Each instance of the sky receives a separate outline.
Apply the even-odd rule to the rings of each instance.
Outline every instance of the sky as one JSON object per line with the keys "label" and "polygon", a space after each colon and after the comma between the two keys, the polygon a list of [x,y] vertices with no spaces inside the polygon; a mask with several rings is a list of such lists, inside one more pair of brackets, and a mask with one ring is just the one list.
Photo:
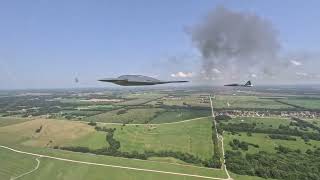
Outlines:
{"label": "sky", "polygon": [[[181,0],[134,0],[101,1],[95,0],[86,1],[78,0],[32,0],[28,1],[8,0],[1,0],[0,5],[0,89],[51,88],[102,87],[109,85],[96,81],[102,78],[118,76],[124,74],[141,74],[163,79],[189,79],[197,81],[195,77],[201,70],[201,54],[194,44],[188,29],[203,21],[207,14],[217,7],[222,6],[231,11],[252,13],[271,22],[277,33],[281,47],[280,56],[290,57],[296,54],[307,57],[309,61],[295,60],[289,61],[295,66],[299,66],[300,69],[293,69],[297,78],[288,80],[291,84],[309,80],[309,72],[313,73],[310,83],[318,83],[315,65],[318,65],[317,55],[319,51],[320,33],[320,24],[316,22],[320,19],[320,1],[314,0],[307,1],[275,0],[262,1],[246,0],[223,1],[205,0],[198,1],[194,0],[187,1]],[[76,78],[80,79],[78,83],[74,82]],[[285,83],[287,79],[283,79],[280,83]],[[300,67],[306,64],[305,68]]]}

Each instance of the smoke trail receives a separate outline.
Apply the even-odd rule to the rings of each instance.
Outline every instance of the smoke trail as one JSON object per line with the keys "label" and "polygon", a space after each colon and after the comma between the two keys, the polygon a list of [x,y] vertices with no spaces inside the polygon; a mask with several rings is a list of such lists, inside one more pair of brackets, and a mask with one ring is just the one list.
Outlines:
{"label": "smoke trail", "polygon": [[189,33],[195,46],[200,51],[202,62],[202,70],[200,74],[201,78],[206,80],[227,79],[237,79],[246,78],[251,75],[258,76],[257,75],[269,76],[273,76],[273,67],[279,63],[278,56],[280,45],[276,31],[270,21],[251,13],[243,12],[236,12],[222,7],[218,7],[211,11],[202,22],[191,27]]}

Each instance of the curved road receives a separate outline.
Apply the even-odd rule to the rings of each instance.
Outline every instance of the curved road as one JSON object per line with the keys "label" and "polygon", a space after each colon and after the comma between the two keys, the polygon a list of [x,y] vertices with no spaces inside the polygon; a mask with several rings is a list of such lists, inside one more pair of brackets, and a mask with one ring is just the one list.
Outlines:
{"label": "curved road", "polygon": [[28,172],[22,174],[16,177],[13,177],[9,179],[11,180],[15,180],[24,176],[30,174],[38,169],[40,165],[40,161],[39,158],[36,158],[37,164],[35,168]]}
{"label": "curved road", "polygon": [[[221,178],[217,178],[213,177],[205,176],[190,174],[180,173],[164,171],[148,169],[137,168],[124,166],[97,163],[82,161],[68,159],[51,156],[44,155],[33,153],[17,150],[6,146],[0,145],[0,148],[6,149],[17,153],[25,154],[42,158],[46,158],[51,159],[62,161],[88,165],[97,166],[109,167],[116,168],[132,170],[139,171],[149,172],[167,174],[180,176],[197,177],[195,178],[209,179],[222,180],[226,180],[228,179]],[[39,168],[37,166],[37,168],[32,171],[32,172]],[[28,174],[31,173],[30,171]],[[40,165],[40,160],[39,163]]]}

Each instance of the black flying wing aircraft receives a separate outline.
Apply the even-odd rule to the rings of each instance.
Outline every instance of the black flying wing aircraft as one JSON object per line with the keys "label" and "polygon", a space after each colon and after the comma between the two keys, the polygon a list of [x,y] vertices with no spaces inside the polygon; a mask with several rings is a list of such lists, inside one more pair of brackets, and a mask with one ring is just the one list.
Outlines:
{"label": "black flying wing aircraft", "polygon": [[157,79],[151,77],[140,75],[123,75],[116,78],[109,78],[101,79],[98,81],[107,82],[108,82],[123,86],[137,86],[154,85],[160,84],[175,83],[180,83],[189,82],[187,81],[161,81]]}
{"label": "black flying wing aircraft", "polygon": [[252,85],[251,81],[248,81],[244,84],[227,84],[223,86],[234,86],[247,87],[253,87],[253,83]]}

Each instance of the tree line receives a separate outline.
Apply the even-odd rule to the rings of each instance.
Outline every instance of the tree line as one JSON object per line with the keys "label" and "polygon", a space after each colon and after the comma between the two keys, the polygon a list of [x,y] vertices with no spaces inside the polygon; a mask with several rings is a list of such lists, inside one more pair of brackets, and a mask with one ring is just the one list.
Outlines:
{"label": "tree line", "polygon": [[[76,147],[71,146],[63,147],[55,146],[54,149],[59,149],[77,152],[88,153],[100,155],[103,155],[119,157],[139,159],[145,160],[151,157],[172,157],[181,160],[185,162],[207,167],[216,168],[221,168],[221,163],[220,158],[215,158],[216,156],[211,157],[213,158],[203,160],[203,159],[199,157],[189,153],[185,153],[181,152],[167,150],[163,151],[155,151],[149,150],[142,152],[133,151],[131,152],[123,152],[119,150],[121,146],[120,141],[114,139],[114,134],[117,128],[109,128],[96,126],[95,129],[98,131],[102,131],[106,132],[106,141],[110,146],[98,149],[91,149],[87,147],[76,146]],[[216,149],[215,152],[219,152]]]}
{"label": "tree line", "polygon": [[266,128],[257,128],[255,124],[243,123],[236,124],[232,123],[225,124],[221,123],[219,125],[219,132],[223,132],[223,130],[233,132],[244,132],[257,133],[272,134],[276,134],[294,136],[298,136],[305,140],[306,142],[310,139],[320,141],[320,133],[310,132],[306,132],[300,131],[296,128],[293,129],[288,126],[280,125],[278,129]]}
{"label": "tree line", "polygon": [[276,147],[277,153],[268,153],[263,151],[253,154],[243,154],[239,151],[226,151],[226,162],[228,169],[235,173],[242,175],[258,176],[264,178],[268,178],[290,180],[300,180],[304,179],[313,180],[320,180],[320,148],[315,149],[314,151],[308,149],[304,154],[299,150],[294,150],[286,147],[280,146]]}

